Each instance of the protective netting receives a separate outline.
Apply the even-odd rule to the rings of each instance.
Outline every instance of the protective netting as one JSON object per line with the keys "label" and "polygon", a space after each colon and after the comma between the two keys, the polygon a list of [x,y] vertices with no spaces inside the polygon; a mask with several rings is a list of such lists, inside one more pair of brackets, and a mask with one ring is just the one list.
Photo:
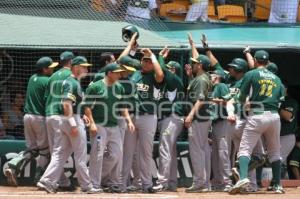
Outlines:
{"label": "protective netting", "polygon": [[[116,38],[121,39],[121,28],[115,28],[116,36],[112,41],[111,36],[114,33],[107,33],[98,40],[96,40],[97,34],[102,30],[112,28],[107,26],[99,27],[95,24],[90,22],[106,21],[107,23],[128,21],[141,27],[153,31],[165,31],[174,44],[175,37],[168,30],[165,21],[173,20],[176,21],[185,21],[189,10],[192,5],[189,0],[156,1],[157,7],[154,11],[153,16],[150,21],[146,18],[137,10],[128,13],[128,7],[133,5],[144,7],[143,0],[132,1],[102,0],[19,0],[0,0],[0,36],[6,40],[17,41],[15,33],[19,30],[24,30],[18,36],[18,41],[9,43],[0,43],[1,46],[15,47],[15,49],[0,49],[0,135],[3,130],[9,134],[23,134],[23,108],[24,100],[28,78],[33,74],[35,62],[42,56],[49,56],[57,61],[62,50],[58,50],[54,47],[58,45],[60,49],[71,48],[83,48],[80,42],[81,38],[77,37],[76,32],[85,33],[83,37],[90,37],[89,43],[84,47],[94,45],[96,50],[91,49],[78,51],[78,54],[86,56],[95,66],[93,70],[97,70],[99,57],[103,50],[99,50],[99,44],[103,45],[104,41],[109,44],[110,49],[118,49],[112,47],[117,45],[120,50],[120,44],[125,45],[123,41],[119,42]],[[213,1],[203,0],[200,2],[207,2],[204,6],[204,10],[209,20],[218,22],[222,21],[238,23],[243,23],[251,21],[268,21],[272,13],[277,20],[281,23],[292,23],[291,18],[295,18],[300,13],[295,14],[298,9],[299,0],[258,0],[254,1],[250,0],[219,0]],[[157,38],[152,34],[148,37],[144,31],[141,35],[141,40],[164,45],[164,41]],[[185,63],[188,58],[187,49],[185,49],[184,55],[179,51],[173,54],[173,60]],[[20,46],[41,46],[40,42],[46,43],[42,50],[38,49],[37,47],[33,50],[17,48]],[[72,23],[73,35],[64,35],[63,28],[68,29]],[[14,24],[23,25],[18,27],[13,25],[1,26],[6,23],[8,18],[13,22],[20,21]],[[37,29],[35,25],[46,21],[49,24],[45,24]],[[57,33],[47,35],[45,31],[50,27],[50,31]],[[211,31],[209,36],[219,38],[219,33],[214,35]],[[239,16],[235,10],[237,8],[241,11],[243,16]],[[57,30],[53,30],[54,25],[60,24]],[[34,18],[26,19],[22,16],[34,16]],[[223,3],[225,3],[226,9],[220,9]],[[180,38],[186,38],[186,31],[183,36],[179,35]],[[226,32],[226,35],[235,36],[230,32]],[[52,41],[53,37],[62,37]],[[225,16],[220,16],[223,10]],[[196,20],[201,20],[201,17],[196,17]],[[112,52],[118,54],[121,50]],[[20,17],[12,20],[13,16]],[[35,43],[28,42],[29,38]],[[195,13],[199,13],[199,10],[195,9]],[[24,43],[18,43],[20,40],[24,41]],[[213,17],[210,12],[215,12]],[[290,35],[285,35],[290,40]],[[238,36],[233,38],[238,41]],[[60,19],[66,19],[64,23]],[[75,34],[75,38],[69,39]],[[44,38],[47,42],[41,41]],[[50,20],[40,20],[41,18]],[[297,35],[292,33],[293,36]]]}
{"label": "protective netting", "polygon": [[[150,21],[145,17],[143,16],[145,11],[138,9],[134,14],[134,16],[126,12],[130,1],[102,0],[34,0],[26,0],[22,1],[12,0],[2,0],[0,3],[0,13],[10,14],[17,15],[24,15],[55,18],[72,19],[94,20],[103,21],[126,21],[130,23],[136,24],[145,29],[152,30],[168,30],[164,24],[158,16],[153,16]],[[136,2],[142,2],[141,0]],[[155,6],[154,10],[157,8]]]}

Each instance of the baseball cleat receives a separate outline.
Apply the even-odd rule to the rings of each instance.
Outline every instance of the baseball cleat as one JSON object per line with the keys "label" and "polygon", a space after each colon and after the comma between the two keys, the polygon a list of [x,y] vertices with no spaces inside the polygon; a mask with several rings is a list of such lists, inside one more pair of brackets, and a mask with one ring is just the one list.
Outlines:
{"label": "baseball cleat", "polygon": [[161,192],[165,190],[167,188],[161,184],[157,184],[159,185],[153,187],[154,190],[158,192]]}
{"label": "baseball cleat", "polygon": [[245,179],[240,180],[229,190],[229,194],[237,194],[241,192],[241,190],[245,188],[249,185],[250,181],[248,178],[243,178]]}
{"label": "baseball cleat", "polygon": [[277,185],[275,186],[274,187],[274,192],[277,194],[284,194],[285,192],[285,191],[282,186],[278,185]]}
{"label": "baseball cleat", "polygon": [[142,189],[133,185],[130,186],[126,187],[126,190],[129,192],[137,192],[141,190]]}
{"label": "baseball cleat", "polygon": [[15,173],[13,169],[8,168],[5,170],[5,174],[7,178],[7,181],[8,185],[13,186],[18,186],[17,181],[17,179]]}
{"label": "baseball cleat", "polygon": [[93,194],[102,193],[103,191],[103,190],[99,188],[100,189],[93,188],[89,188],[87,189],[82,189],[82,192],[88,194]]}
{"label": "baseball cleat", "polygon": [[152,188],[154,187],[150,187],[148,188],[144,189],[143,188],[142,193],[156,193],[157,191]]}
{"label": "baseball cleat", "polygon": [[46,191],[48,193],[56,193],[56,190],[50,186],[47,185],[43,182],[40,181],[37,183],[37,187],[42,190]]}
{"label": "baseball cleat", "polygon": [[225,187],[221,190],[224,192],[229,192],[231,190],[232,186],[233,185],[225,185]]}
{"label": "baseball cleat", "polygon": [[192,186],[186,189],[185,190],[186,193],[200,193],[209,192],[209,189],[205,187],[197,187],[193,185]]}

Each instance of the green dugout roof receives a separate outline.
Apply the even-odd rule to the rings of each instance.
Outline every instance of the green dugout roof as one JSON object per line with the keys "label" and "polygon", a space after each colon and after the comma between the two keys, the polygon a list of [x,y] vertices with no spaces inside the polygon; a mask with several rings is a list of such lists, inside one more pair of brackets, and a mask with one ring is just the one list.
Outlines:
{"label": "green dugout roof", "polygon": [[282,25],[258,24],[260,23],[252,24],[243,24],[239,25],[220,23],[212,23],[208,24],[198,23],[193,24],[185,23],[178,23],[166,22],[165,24],[170,31],[162,31],[157,33],[164,37],[171,39],[177,43],[177,42],[184,46],[188,46],[187,32],[191,32],[196,43],[200,44],[201,34],[205,34],[208,38],[209,43],[212,48],[225,48],[229,49],[234,48],[240,48],[249,45],[253,47],[260,48],[287,48],[300,49],[300,25]]}
{"label": "green dugout roof", "polygon": [[[86,20],[53,18],[16,15],[4,14],[0,14],[0,47],[27,48],[98,48],[113,49],[124,48],[127,44],[121,39],[121,29],[129,24],[125,22]],[[173,48],[179,47],[179,43],[172,42],[167,38],[160,36],[154,32],[149,31],[139,28],[140,34],[139,44],[143,47],[156,48],[161,48],[167,45]]]}
{"label": "green dugout roof", "polygon": [[[123,49],[127,44],[121,40],[121,29],[129,23],[124,22],[96,20],[72,19],[57,18],[7,14],[0,14],[0,47],[10,48],[79,48],[102,49]],[[251,24],[239,25],[216,23],[184,23],[164,22],[162,27],[165,27],[163,31],[150,31],[139,28],[140,34],[139,43],[141,47],[147,47],[155,49],[160,49],[167,45],[169,48],[186,49],[189,47],[187,39],[187,33],[191,32],[196,43],[200,46],[200,39],[202,33],[206,34],[211,48],[218,48],[227,49],[242,48],[247,45],[257,48],[262,48],[283,49],[287,48],[294,49],[300,49],[300,25],[272,26],[268,24]],[[157,24],[151,24],[155,26],[160,26]]]}

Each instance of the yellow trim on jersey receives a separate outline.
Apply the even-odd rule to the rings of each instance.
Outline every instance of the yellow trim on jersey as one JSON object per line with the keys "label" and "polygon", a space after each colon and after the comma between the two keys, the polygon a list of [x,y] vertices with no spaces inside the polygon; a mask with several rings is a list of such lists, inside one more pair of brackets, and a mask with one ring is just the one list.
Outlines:
{"label": "yellow trim on jersey", "polygon": [[67,94],[66,98],[72,100],[74,102],[76,102],[76,96],[71,93],[67,93]]}

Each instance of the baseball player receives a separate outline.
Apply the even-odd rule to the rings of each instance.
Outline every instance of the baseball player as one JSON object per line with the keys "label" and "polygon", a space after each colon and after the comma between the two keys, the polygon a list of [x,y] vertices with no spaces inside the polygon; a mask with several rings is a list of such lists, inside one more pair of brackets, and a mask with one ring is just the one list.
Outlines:
{"label": "baseball player", "polygon": [[[119,83],[123,86],[124,90],[124,102],[128,103],[127,109],[133,111],[133,107],[134,101],[134,96],[132,96],[134,86],[131,81],[130,83],[129,76],[137,69],[135,69],[137,66],[134,60],[128,56],[123,56],[118,59],[118,63],[124,68],[127,70],[120,73],[122,77],[119,79]],[[114,192],[118,192],[121,187],[122,189],[122,183],[117,187],[113,186],[110,175],[115,175],[113,174],[117,172],[116,170],[122,170],[123,153],[121,159],[119,159],[117,165],[116,163],[114,168],[112,165],[114,160],[108,150],[104,153],[104,159],[102,167],[102,180],[101,182],[103,187],[108,187],[108,189],[104,189],[104,191]],[[121,148],[123,148],[123,144],[124,140],[125,132],[127,128],[127,123],[125,118],[123,117],[119,117],[118,120],[118,125],[120,129],[121,143]]]}
{"label": "baseball player", "polygon": [[158,173],[158,177],[157,186],[154,187],[155,190],[160,191],[176,191],[177,183],[177,155],[176,144],[177,138],[183,129],[184,121],[184,117],[183,106],[181,102],[184,98],[183,94],[184,90],[182,81],[180,78],[181,71],[181,67],[179,63],[174,61],[170,61],[165,65],[164,59],[169,55],[169,49],[165,48],[160,53],[159,58],[159,62],[161,66],[165,76],[164,80],[165,86],[164,97],[160,100],[159,104],[159,108],[160,112],[158,115],[162,118],[158,123],[158,128],[160,133],[159,154]]}
{"label": "baseball player", "polygon": [[17,186],[17,175],[23,171],[28,162],[37,157],[37,163],[35,177],[35,182],[37,182],[45,170],[48,163],[49,163],[50,159],[48,143],[45,120],[45,101],[44,96],[47,85],[49,78],[53,72],[53,70],[58,64],[57,62],[53,62],[50,57],[42,57],[37,61],[36,65],[37,73],[31,76],[28,82],[27,89],[24,111],[25,112],[24,119],[24,131],[26,143],[27,150],[22,152],[15,158],[8,162],[8,167],[5,171],[8,181],[9,185]]}
{"label": "baseball player", "polygon": [[[128,96],[132,94],[132,89],[133,85],[128,78],[129,74],[131,74],[139,67],[139,63],[135,60],[129,57],[128,55],[132,49],[136,48],[137,43],[136,42],[137,32],[131,38],[127,46],[120,55],[118,59],[116,60],[113,54],[109,53],[105,53],[101,54],[100,65],[112,63],[116,61],[126,68],[128,70],[121,72],[121,84],[125,90],[126,100],[130,101],[127,103],[133,104],[132,101],[133,97]],[[113,192],[120,192],[120,186],[114,186],[110,179],[111,179],[110,174],[115,173],[118,171],[114,171],[122,168],[122,162],[123,158],[121,158],[114,168],[110,167],[114,164],[114,158],[111,158],[111,154],[109,154],[109,150],[105,150],[103,159],[104,159],[102,167],[102,178],[101,182],[103,187],[105,188],[104,191]],[[120,129],[122,140],[121,144],[123,144],[124,137],[125,133],[125,130],[127,127],[125,119],[122,117],[118,117],[118,125]],[[90,84],[103,79],[105,77],[104,66],[95,76],[94,80]]]}
{"label": "baseball player", "polygon": [[[237,98],[240,102],[244,103],[246,101],[246,97],[249,96],[251,112],[247,119],[239,150],[238,155],[240,170],[240,179],[229,192],[232,194],[237,193],[251,182],[247,179],[248,167],[252,151],[257,142],[262,135],[264,136],[269,157],[269,159],[272,165],[272,169],[274,184],[273,183],[275,193],[285,193],[280,184],[280,118],[278,112],[280,101],[283,100],[284,93],[281,81],[278,77],[265,68],[268,63],[269,57],[268,52],[262,50],[255,52],[255,64],[256,68],[246,74],[241,84],[240,92]],[[263,109],[258,103],[263,106]]]}
{"label": "baseball player", "polygon": [[185,119],[185,127],[188,128],[189,142],[189,148],[190,154],[193,170],[193,185],[185,190],[185,191],[189,193],[198,192],[205,192],[210,191],[210,149],[208,141],[208,132],[211,126],[211,116],[209,112],[209,104],[207,103],[208,97],[208,93],[212,91],[212,85],[207,72],[209,68],[211,63],[208,57],[204,55],[199,55],[192,39],[191,35],[189,35],[189,42],[191,46],[192,50],[192,71],[189,71],[188,76],[193,76],[193,77],[189,84],[187,91],[187,101],[192,103],[192,107],[188,107],[187,113],[189,113]]}
{"label": "baseball player", "polygon": [[92,179],[93,186],[97,188],[101,188],[101,178],[103,159],[104,150],[106,146],[113,161],[111,161],[111,168],[117,167],[114,173],[110,173],[110,181],[112,182],[112,186],[118,187],[121,182],[121,167],[116,166],[122,157],[122,138],[118,124],[118,111],[121,110],[122,114],[126,119],[129,131],[133,133],[135,129],[126,107],[119,107],[125,104],[120,104],[124,95],[124,89],[118,81],[121,77],[120,73],[127,70],[114,62],[105,66],[105,78],[94,83],[89,86],[86,92],[85,105],[85,113],[90,121],[91,147],[89,167],[89,171]]}
{"label": "baseball player", "polygon": [[[225,73],[224,70],[210,49],[205,35],[204,34],[202,41],[203,47],[206,52],[206,54],[210,59],[214,68],[219,71],[223,72],[224,83],[228,85],[230,89],[230,96],[224,97],[229,99],[238,94],[240,89],[241,83],[245,74],[248,70],[247,62],[241,58],[234,58],[231,63],[228,64],[228,68],[229,74]],[[239,147],[243,131],[246,123],[244,111],[243,107],[239,104],[230,104],[235,100],[231,100],[229,104],[226,109],[228,114],[228,120],[232,123],[229,127],[229,130],[233,144],[232,150],[234,159],[235,159],[235,155]],[[263,146],[260,138],[253,151],[251,162],[249,169],[249,173],[251,182],[251,186],[247,187],[246,191],[251,192],[257,191],[256,172],[254,169],[260,165],[262,165],[265,161],[263,157],[264,153]],[[250,69],[254,67],[254,63],[249,62],[253,60],[253,58],[250,53],[250,48],[246,47],[244,51],[248,61]],[[232,169],[232,174],[236,181],[240,180],[239,179],[239,175],[237,170],[234,166]]]}
{"label": "baseball player", "polygon": [[137,130],[137,134],[131,134],[126,131],[125,133],[124,146],[123,167],[122,172],[123,186],[126,187],[132,164],[133,156],[137,145],[138,159],[139,161],[143,192],[148,193],[152,193],[156,191],[153,188],[151,171],[153,146],[153,141],[157,125],[157,118],[156,111],[157,103],[161,97],[160,86],[164,79],[164,74],[155,56],[150,49],[141,49],[144,54],[141,62],[142,68],[134,73],[130,79],[136,86],[136,97],[134,123]]}
{"label": "baseball player", "polygon": [[[47,88],[45,93],[46,105],[45,110],[46,118],[46,122],[48,141],[49,146],[50,154],[52,154],[54,141],[54,135],[60,131],[59,125],[61,125],[61,121],[59,115],[62,111],[60,94],[61,96],[62,85],[63,81],[67,79],[71,74],[71,61],[74,57],[73,53],[69,51],[66,51],[60,54],[60,64],[63,67],[54,73],[53,73],[48,82]],[[63,172],[60,180],[59,184],[61,188],[72,189],[71,183],[69,179],[68,179]]]}
{"label": "baseball player", "polygon": [[279,111],[280,116],[281,120],[280,142],[281,146],[281,160],[283,164],[286,164],[286,160],[288,155],[289,155],[293,148],[296,140],[295,133],[297,129],[297,123],[298,103],[295,99],[290,96],[288,92],[288,88],[285,88],[285,99],[283,103],[281,105]]}
{"label": "baseball player", "polygon": [[278,74],[278,66],[273,62],[269,62],[269,63],[266,67],[268,70],[276,75]]}
{"label": "baseball player", "polygon": [[[231,135],[229,129],[230,124],[227,119],[227,115],[226,106],[216,103],[213,110],[214,116],[212,127],[212,161],[213,183],[213,190],[218,191],[223,191],[227,192],[231,188],[232,184],[230,177],[231,173],[230,153],[231,151]],[[216,70],[211,73],[211,78],[213,86],[212,98],[215,100],[226,100],[226,96],[228,96],[230,92],[228,87],[226,84],[222,83],[223,75],[222,71]]]}
{"label": "baseball player", "polygon": [[50,193],[55,193],[58,187],[58,182],[64,169],[64,165],[70,155],[74,152],[75,167],[76,167],[78,181],[81,187],[82,192],[87,193],[97,193],[101,192],[101,189],[93,188],[87,166],[87,141],[84,123],[80,114],[81,109],[80,105],[83,95],[79,80],[86,75],[88,71],[87,67],[91,66],[83,56],[77,56],[72,61],[72,73],[62,84],[62,89],[60,97],[61,99],[61,111],[58,116],[61,122],[58,127],[59,129],[55,132],[54,139],[53,151],[50,164],[41,179],[37,184],[38,187]]}

